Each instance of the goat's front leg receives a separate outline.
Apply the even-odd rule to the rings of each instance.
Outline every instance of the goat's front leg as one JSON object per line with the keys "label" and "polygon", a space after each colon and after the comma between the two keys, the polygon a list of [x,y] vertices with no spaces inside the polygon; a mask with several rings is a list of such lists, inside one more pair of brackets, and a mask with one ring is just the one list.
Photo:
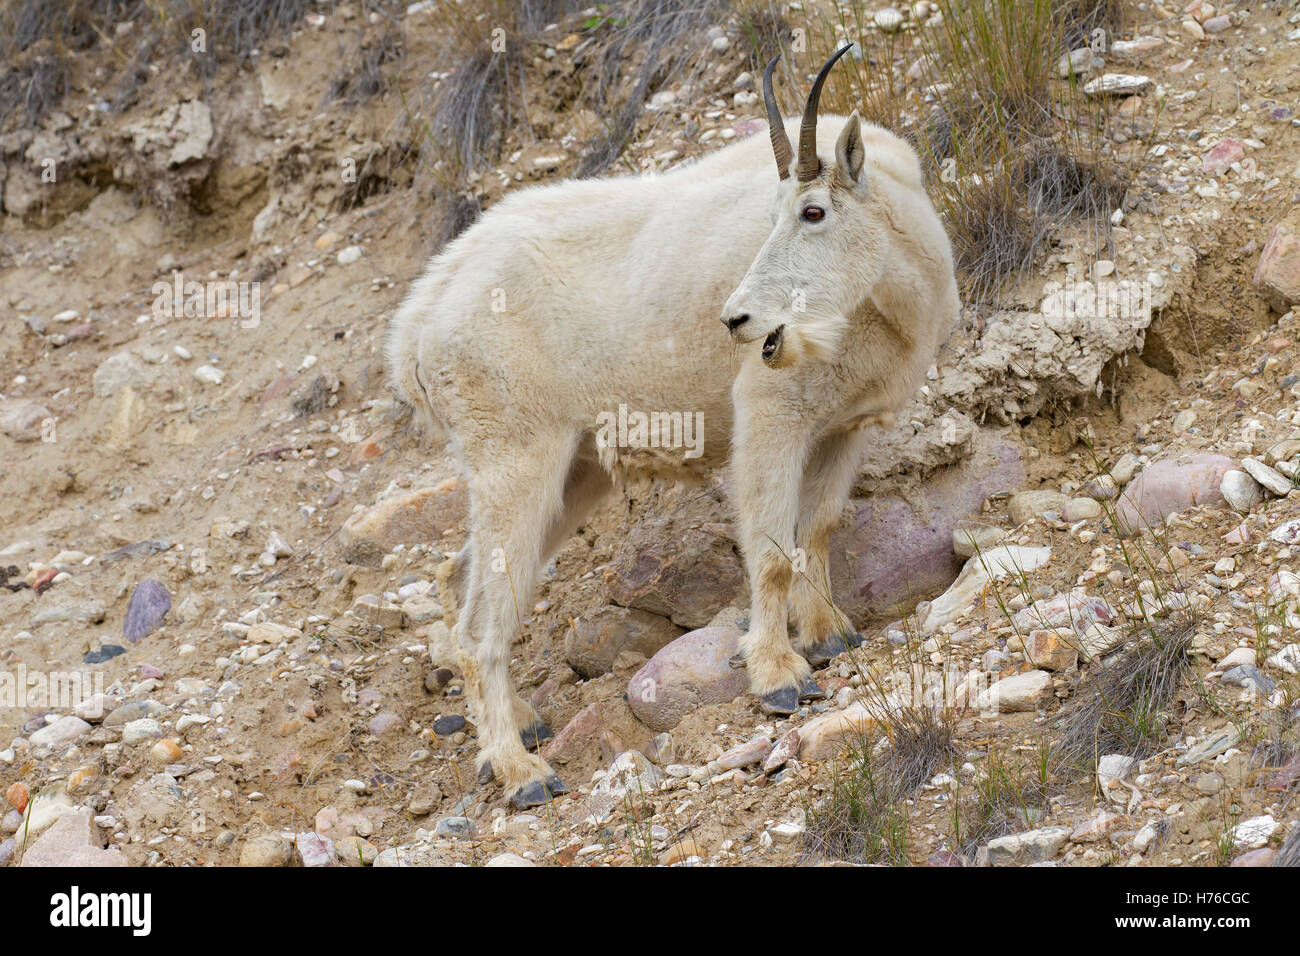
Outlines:
{"label": "goat's front leg", "polygon": [[867,434],[860,429],[829,434],[820,440],[808,463],[801,490],[797,541],[800,548],[791,595],[792,612],[798,628],[795,646],[814,668],[822,667],[837,655],[862,644],[863,640],[845,614],[833,602],[829,569],[829,545],[832,534],[839,524],[847,497],[861,462]]}
{"label": "goat's front leg", "polygon": [[787,627],[787,602],[792,576],[800,489],[806,453],[806,436],[797,422],[785,420],[770,408],[738,408],[732,474],[741,546],[750,578],[751,602],[750,627],[739,643],[749,674],[751,690],[759,697],[763,711],[776,714],[795,713],[801,700],[822,695],[812,678],[808,662],[791,648]]}

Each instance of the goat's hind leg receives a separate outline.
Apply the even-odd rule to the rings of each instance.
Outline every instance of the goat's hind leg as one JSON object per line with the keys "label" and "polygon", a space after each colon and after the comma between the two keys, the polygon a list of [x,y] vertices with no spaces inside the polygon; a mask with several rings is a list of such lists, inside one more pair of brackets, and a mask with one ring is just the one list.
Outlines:
{"label": "goat's hind leg", "polygon": [[513,806],[520,808],[541,804],[567,789],[541,757],[527,752],[526,742],[535,745],[544,734],[532,708],[516,693],[509,676],[510,649],[532,599],[540,568],[544,536],[560,511],[571,446],[561,440],[547,447],[522,449],[508,464],[475,473],[471,498],[474,547],[466,614],[457,625],[473,629],[473,659],[467,681],[480,704],[480,770],[502,782]]}

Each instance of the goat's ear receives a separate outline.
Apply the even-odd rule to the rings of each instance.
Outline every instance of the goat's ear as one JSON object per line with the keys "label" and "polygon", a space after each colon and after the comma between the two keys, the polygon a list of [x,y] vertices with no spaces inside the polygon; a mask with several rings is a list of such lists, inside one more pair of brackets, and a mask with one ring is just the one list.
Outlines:
{"label": "goat's ear", "polygon": [[856,109],[848,119],[839,136],[836,146],[836,157],[837,175],[843,178],[846,185],[855,185],[860,182],[865,158],[865,150],[861,133],[861,122]]}

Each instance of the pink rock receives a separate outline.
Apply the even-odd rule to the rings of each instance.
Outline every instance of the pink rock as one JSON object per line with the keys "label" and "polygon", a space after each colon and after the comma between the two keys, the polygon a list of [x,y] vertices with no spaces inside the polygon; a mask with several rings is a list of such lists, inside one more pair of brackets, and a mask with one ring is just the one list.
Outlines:
{"label": "pink rock", "polygon": [[690,711],[702,706],[728,702],[746,691],[748,682],[746,669],[732,667],[730,661],[738,652],[739,632],[731,628],[705,627],[685,634],[657,652],[631,679],[628,686],[628,700],[635,717],[654,731],[665,731],[674,727]]}
{"label": "pink rock", "polygon": [[1213,34],[1221,32],[1228,29],[1232,25],[1230,17],[1226,15],[1218,15],[1205,20],[1202,25],[1205,32]]}
{"label": "pink rock", "polygon": [[1227,543],[1232,545],[1248,543],[1252,538],[1250,528],[1246,522],[1243,522],[1220,537]]}
{"label": "pink rock", "polygon": [[542,750],[542,755],[548,762],[564,764],[578,756],[586,750],[596,741],[604,721],[603,711],[599,702],[593,702],[585,707],[551,740],[546,743]]}
{"label": "pink rock", "polygon": [[1077,826],[1070,835],[1071,842],[1096,842],[1102,840],[1108,833],[1120,816],[1115,813],[1103,810]]}
{"label": "pink rock", "polygon": [[403,726],[404,721],[398,715],[390,712],[381,712],[373,717],[369,724],[369,732],[376,737]]}
{"label": "pink rock", "polygon": [[1253,280],[1273,310],[1283,314],[1300,301],[1300,240],[1284,222],[1275,226],[1260,256]]}
{"label": "pink rock", "polygon": [[142,680],[155,679],[161,679],[164,675],[164,671],[151,664],[145,663],[140,666],[140,677]]}
{"label": "pink rock", "polygon": [[1234,467],[1232,460],[1224,456],[1207,453],[1196,453],[1174,459],[1165,459],[1148,466],[1128,485],[1116,506],[1117,529],[1124,535],[1130,535],[1145,527],[1160,528],[1169,516],[1195,506],[1223,507],[1225,502],[1219,489],[1224,473]]}
{"label": "pink rock", "polygon": [[1223,139],[1203,156],[1203,171],[1212,176],[1217,176],[1233,163],[1242,160],[1245,155],[1244,147],[1240,140],[1229,137]]}
{"label": "pink rock", "polygon": [[295,845],[305,867],[322,867],[335,865],[335,849],[333,841],[314,832],[296,834]]}
{"label": "pink rock", "polygon": [[1276,854],[1276,849],[1266,847],[1248,851],[1234,859],[1231,864],[1232,867],[1270,867]]}
{"label": "pink rock", "polygon": [[953,551],[953,531],[962,520],[978,512],[985,498],[1021,487],[1026,478],[1019,450],[1008,444],[990,444],[987,448],[977,447],[970,459],[932,474],[906,501],[898,497],[876,497],[851,501],[855,510],[847,527],[837,532],[832,539],[830,572],[833,598],[842,611],[854,621],[875,617],[905,617],[913,612],[919,599],[937,597],[958,577],[964,562]]}

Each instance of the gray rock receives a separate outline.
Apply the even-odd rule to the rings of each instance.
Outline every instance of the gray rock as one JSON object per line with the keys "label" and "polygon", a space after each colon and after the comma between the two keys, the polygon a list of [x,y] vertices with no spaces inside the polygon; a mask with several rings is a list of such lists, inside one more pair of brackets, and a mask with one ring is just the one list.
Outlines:
{"label": "gray rock", "polygon": [[1066,495],[1050,490],[1023,491],[1012,496],[1008,502],[1008,509],[1012,524],[1017,526],[1048,513],[1060,514],[1069,499]]}
{"label": "gray rock", "polygon": [[96,370],[92,377],[93,392],[96,397],[103,398],[111,397],[127,386],[140,391],[149,388],[153,383],[155,374],[136,355],[129,351],[122,351],[105,360]]}
{"label": "gray rock", "polygon": [[991,866],[1022,866],[1042,863],[1052,859],[1068,840],[1071,832],[1067,827],[1056,826],[1037,829],[994,839],[987,844],[988,859]]}
{"label": "gray rock", "polygon": [[1238,742],[1239,734],[1235,728],[1229,727],[1211,735],[1178,757],[1176,761],[1177,767],[1194,765],[1222,754]]}
{"label": "gray rock", "polygon": [[448,816],[438,820],[434,831],[437,836],[459,839],[472,839],[476,832],[474,825],[469,818],[462,816]]}

